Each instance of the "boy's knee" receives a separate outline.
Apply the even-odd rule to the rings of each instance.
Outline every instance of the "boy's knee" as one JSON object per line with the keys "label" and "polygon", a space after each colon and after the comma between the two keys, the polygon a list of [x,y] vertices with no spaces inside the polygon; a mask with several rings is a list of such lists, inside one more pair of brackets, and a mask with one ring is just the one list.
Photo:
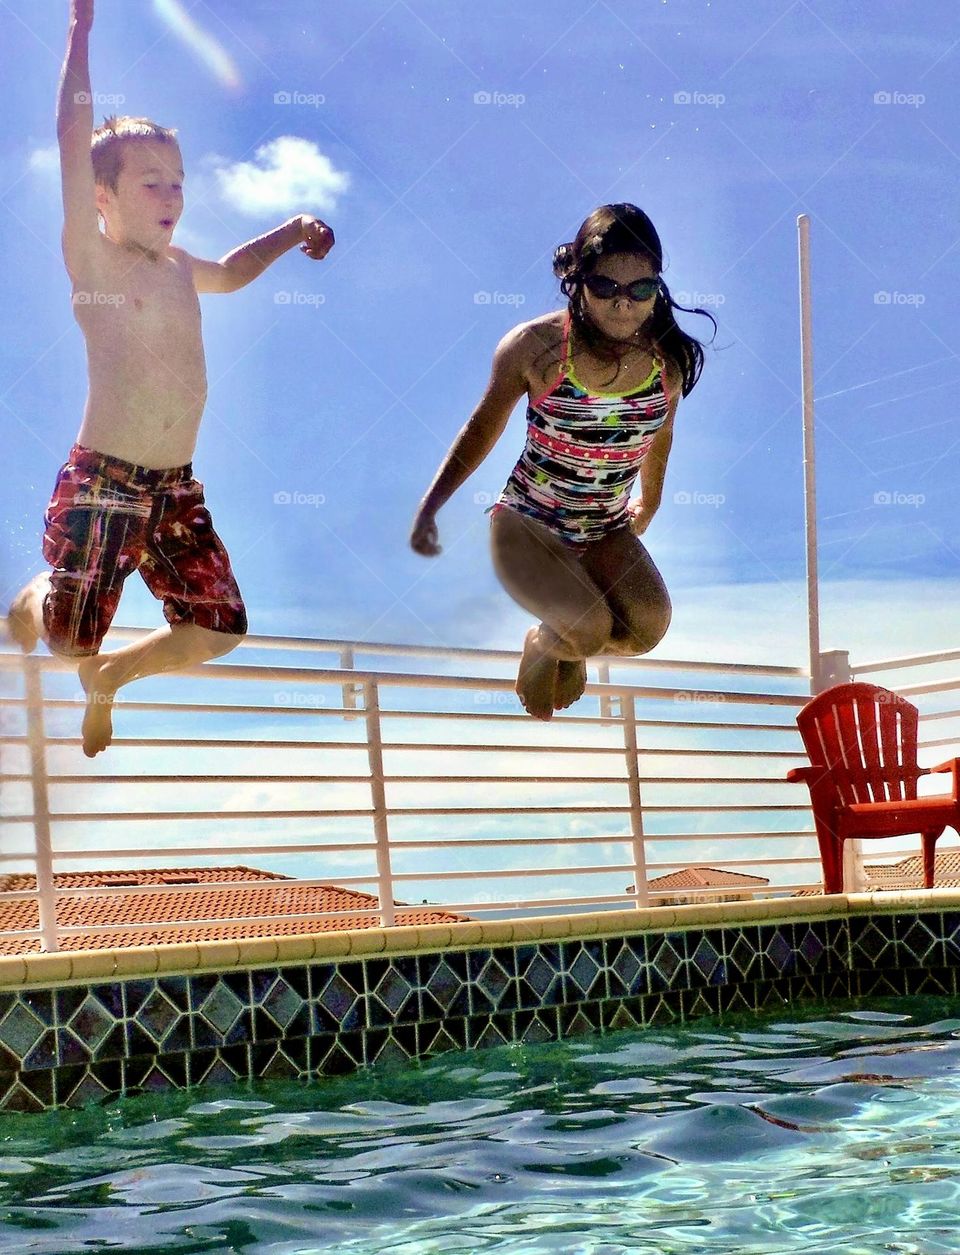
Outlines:
{"label": "boy's knee", "polygon": [[245,638],[246,631],[240,633],[230,632],[209,632],[207,638],[207,646],[210,658],[221,657],[231,652],[239,646]]}

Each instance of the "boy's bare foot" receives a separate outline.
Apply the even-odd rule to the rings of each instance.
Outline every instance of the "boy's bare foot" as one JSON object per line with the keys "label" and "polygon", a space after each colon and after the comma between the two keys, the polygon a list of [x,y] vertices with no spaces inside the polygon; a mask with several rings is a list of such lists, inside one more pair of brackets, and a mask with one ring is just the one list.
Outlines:
{"label": "boy's bare foot", "polygon": [[43,627],[42,610],[43,600],[49,588],[49,573],[41,573],[28,583],[16,596],[10,606],[7,617],[9,633],[14,642],[28,655],[36,648]]}
{"label": "boy's bare foot", "polygon": [[112,739],[112,707],[116,690],[99,683],[104,662],[98,655],[79,660],[78,675],[86,695],[86,708],[82,725],[83,749],[85,755],[91,759],[110,744]]}
{"label": "boy's bare foot", "polygon": [[557,666],[557,676],[554,703],[555,709],[561,709],[566,708],[575,703],[583,694],[587,680],[587,670],[585,660],[572,661],[560,660]]}
{"label": "boy's bare foot", "polygon": [[554,714],[554,699],[557,670],[557,660],[542,651],[539,641],[539,630],[536,626],[527,631],[515,689],[523,706],[531,715],[542,720],[549,720]]}

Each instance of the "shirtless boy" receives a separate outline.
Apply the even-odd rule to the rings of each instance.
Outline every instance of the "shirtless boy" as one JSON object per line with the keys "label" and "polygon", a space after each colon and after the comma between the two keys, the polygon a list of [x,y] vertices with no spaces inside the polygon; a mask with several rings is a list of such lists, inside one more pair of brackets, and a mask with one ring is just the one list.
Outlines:
{"label": "shirtless boy", "polygon": [[[73,310],[86,341],[90,388],[77,441],[60,471],[45,517],[43,554],[53,571],[36,577],[13,599],[7,623],[16,643],[29,653],[41,637],[56,655],[80,659],[77,673],[86,694],[83,751],[92,758],[112,741],[111,707],[118,687],[138,678],[188,667],[227,653],[242,640],[248,623],[227,554],[214,529],[191,463],[207,391],[198,293],[237,291],[296,244],[310,259],[321,260],[334,245],[333,231],[316,217],[299,215],[215,261],[197,259],[170,241],[183,210],[182,159],[174,133],[145,118],[111,118],[95,131],[87,52],[95,0],[73,0],[57,113],[64,210],[63,252],[73,291]],[[118,605],[124,579],[136,569],[163,606],[167,626],[128,646],[103,655],[98,652]]]}

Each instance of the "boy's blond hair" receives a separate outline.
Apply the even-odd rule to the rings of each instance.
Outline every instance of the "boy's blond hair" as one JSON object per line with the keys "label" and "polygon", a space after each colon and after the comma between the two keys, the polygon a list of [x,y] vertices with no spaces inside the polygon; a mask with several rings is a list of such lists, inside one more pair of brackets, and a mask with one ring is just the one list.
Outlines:
{"label": "boy's blond hair", "polygon": [[155,140],[177,144],[176,129],[168,129],[145,117],[113,116],[104,118],[104,123],[93,131],[91,153],[95,183],[117,193],[124,146],[135,140]]}

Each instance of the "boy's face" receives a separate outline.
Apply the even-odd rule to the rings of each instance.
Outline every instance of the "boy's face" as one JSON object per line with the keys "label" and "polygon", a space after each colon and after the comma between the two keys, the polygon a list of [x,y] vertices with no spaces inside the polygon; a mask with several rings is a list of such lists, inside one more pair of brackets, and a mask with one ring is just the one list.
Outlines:
{"label": "boy's face", "polygon": [[107,234],[119,243],[133,243],[154,251],[164,249],[169,243],[183,210],[183,178],[182,159],[178,146],[170,141],[139,139],[126,142],[122,149],[122,162],[116,193],[101,186],[97,186],[97,205],[104,217]]}

